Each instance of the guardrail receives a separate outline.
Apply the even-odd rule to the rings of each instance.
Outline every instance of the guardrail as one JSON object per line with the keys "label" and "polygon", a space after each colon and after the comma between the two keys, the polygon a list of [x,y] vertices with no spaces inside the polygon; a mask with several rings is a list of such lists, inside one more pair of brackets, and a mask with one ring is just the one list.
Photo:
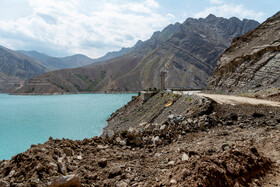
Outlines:
{"label": "guardrail", "polygon": [[198,88],[169,88],[169,90],[174,91],[202,91],[206,89]]}

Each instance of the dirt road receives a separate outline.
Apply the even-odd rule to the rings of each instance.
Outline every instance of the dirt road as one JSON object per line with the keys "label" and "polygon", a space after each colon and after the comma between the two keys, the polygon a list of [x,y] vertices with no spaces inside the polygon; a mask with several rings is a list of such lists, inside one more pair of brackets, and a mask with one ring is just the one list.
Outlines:
{"label": "dirt road", "polygon": [[263,105],[276,107],[280,107],[280,102],[275,102],[267,100],[258,99],[245,97],[229,95],[225,95],[211,94],[201,93],[202,92],[198,93],[193,93],[196,95],[206,97],[211,99],[221,104],[232,104],[230,105],[243,104],[259,105]]}

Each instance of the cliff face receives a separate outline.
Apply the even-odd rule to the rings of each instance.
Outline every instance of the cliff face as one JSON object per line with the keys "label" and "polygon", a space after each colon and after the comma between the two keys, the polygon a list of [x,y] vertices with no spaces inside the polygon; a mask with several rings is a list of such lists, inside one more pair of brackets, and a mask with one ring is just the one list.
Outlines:
{"label": "cliff face", "polygon": [[270,18],[254,30],[244,35],[233,40],[230,46],[220,58],[214,71],[211,79],[207,88],[216,92],[233,92],[237,93],[250,92],[255,92],[262,90],[276,88],[280,88],[280,37],[280,11],[277,14]]}
{"label": "cliff face", "polygon": [[[77,92],[118,91],[138,91],[144,89],[156,87],[160,89],[160,71],[164,68],[168,70],[166,82],[168,87],[182,87],[201,88],[205,87],[219,57],[228,46],[233,38],[241,35],[253,29],[259,25],[256,21],[248,20],[241,21],[236,18],[225,19],[210,15],[204,19],[195,19],[189,18],[182,24],[177,23],[173,25],[168,26],[160,32],[155,32],[151,38],[144,42],[139,42],[125,55],[101,63],[90,65],[85,67],[58,71],[48,73],[30,80],[24,87],[15,91],[14,93],[22,94],[26,93],[41,94],[58,92],[60,93]],[[46,84],[50,86],[43,86]]]}

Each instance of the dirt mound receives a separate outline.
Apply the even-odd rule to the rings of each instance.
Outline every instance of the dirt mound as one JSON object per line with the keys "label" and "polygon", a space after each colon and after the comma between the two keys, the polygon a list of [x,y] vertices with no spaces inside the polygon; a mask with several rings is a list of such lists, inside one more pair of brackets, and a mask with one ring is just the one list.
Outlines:
{"label": "dirt mound", "polygon": [[[43,145],[35,146],[30,149],[26,152],[13,157],[10,161],[2,161],[0,170],[2,179],[11,186],[44,186],[46,185],[59,186],[57,181],[73,182],[77,186],[89,186],[93,184],[96,186],[121,186],[117,184],[145,186],[168,186],[172,185],[179,186],[231,186],[239,184],[239,186],[247,186],[252,180],[261,176],[272,167],[272,162],[268,159],[260,155],[257,150],[249,145],[229,147],[223,145],[223,150],[210,152],[197,152],[197,150],[183,151],[185,153],[168,153],[169,147],[164,146],[160,148],[150,149],[112,146],[111,144],[101,143],[102,139],[97,138],[93,139],[76,142],[69,140],[50,140]],[[169,159],[165,161],[162,157],[164,151]]]}
{"label": "dirt mound", "polygon": [[265,174],[265,173],[271,166],[271,160],[261,157],[255,148],[246,146],[244,147],[234,148],[222,153],[216,154],[210,156],[206,155],[206,156],[195,155],[191,157],[188,161],[177,166],[168,173],[170,175],[164,176],[160,180],[164,185],[168,185],[173,183],[179,186],[211,186],[215,187],[222,186],[246,186],[253,180],[251,179],[257,178]]}

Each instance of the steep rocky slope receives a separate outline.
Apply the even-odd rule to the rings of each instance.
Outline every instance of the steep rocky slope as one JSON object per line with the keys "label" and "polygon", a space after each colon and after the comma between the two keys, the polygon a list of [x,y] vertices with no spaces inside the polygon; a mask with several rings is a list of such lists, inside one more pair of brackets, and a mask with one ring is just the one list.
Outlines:
{"label": "steep rocky slope", "polygon": [[[90,65],[85,67],[68,70],[57,71],[48,73],[30,80],[24,87],[15,91],[14,93],[23,94],[30,93],[35,94],[79,92],[108,91],[136,91],[152,87],[160,88],[160,71],[164,68],[168,70],[167,79],[167,87],[183,87],[202,88],[207,85],[207,81],[211,74],[216,64],[218,58],[228,46],[233,38],[242,35],[259,25],[256,21],[246,20],[241,21],[236,18],[225,19],[210,15],[204,19],[195,19],[189,18],[182,24],[177,23],[166,27],[162,32],[155,32],[151,38],[144,42],[137,43],[129,53],[102,63]],[[45,83],[50,86],[44,87]]]}
{"label": "steep rocky slope", "polygon": [[27,56],[8,49],[4,47],[0,46],[0,91],[8,90],[17,85],[19,85],[22,80],[26,80],[49,71],[49,68],[43,65],[43,64],[36,60]]}
{"label": "steep rocky slope", "polygon": [[[280,40],[280,12],[279,12],[270,18],[254,30],[242,36],[235,39],[230,46],[220,58],[211,78],[208,88],[216,92],[226,92],[246,94],[248,92],[257,92],[265,90],[269,93],[280,92]],[[266,94],[263,92],[259,92],[261,93]]]}

